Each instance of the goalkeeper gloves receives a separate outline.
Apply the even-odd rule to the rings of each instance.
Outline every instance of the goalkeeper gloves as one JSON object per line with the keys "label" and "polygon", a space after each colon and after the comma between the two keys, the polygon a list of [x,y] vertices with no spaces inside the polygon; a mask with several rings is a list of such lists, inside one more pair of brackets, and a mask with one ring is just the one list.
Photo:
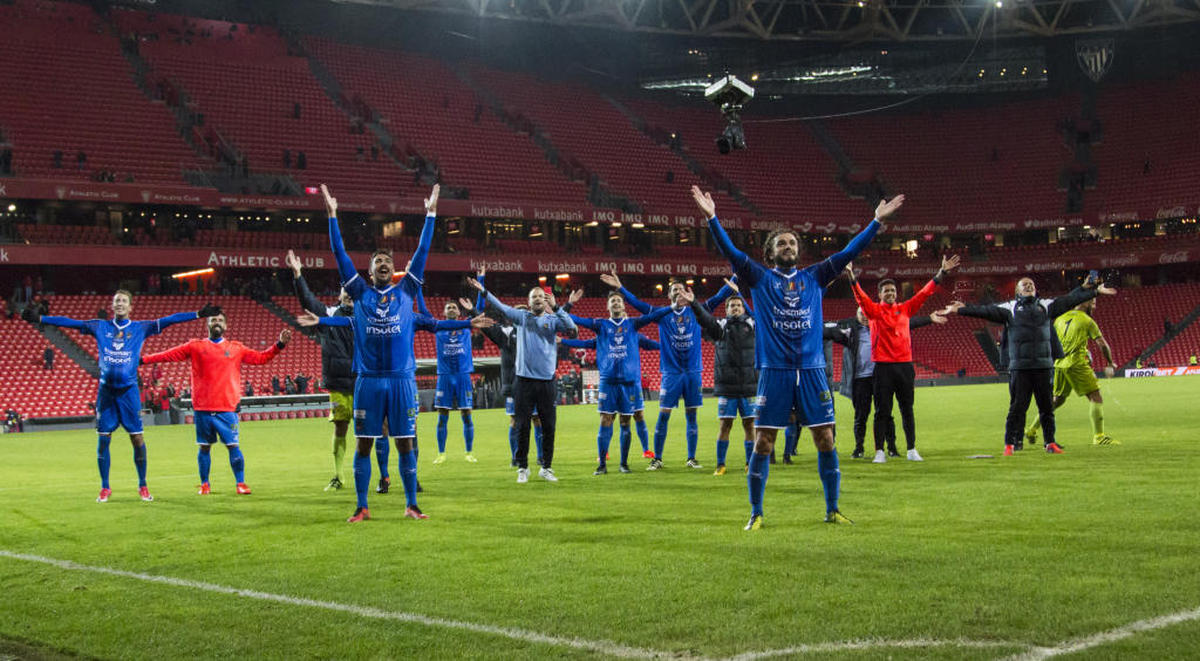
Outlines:
{"label": "goalkeeper gloves", "polygon": [[197,312],[198,317],[201,318],[216,316],[222,314],[221,308],[210,302]]}

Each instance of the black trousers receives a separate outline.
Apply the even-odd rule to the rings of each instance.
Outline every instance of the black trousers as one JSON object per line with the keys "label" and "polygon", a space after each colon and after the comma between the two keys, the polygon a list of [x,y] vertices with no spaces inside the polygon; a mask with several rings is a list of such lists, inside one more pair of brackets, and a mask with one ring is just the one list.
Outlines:
{"label": "black trousers", "polygon": [[1010,371],[1010,405],[1007,416],[1005,430],[1005,445],[1016,445],[1022,441],[1026,414],[1032,397],[1036,401],[1045,444],[1055,443],[1055,421],[1053,399],[1053,369],[1019,369]]}
{"label": "black trousers", "polygon": [[896,363],[876,362],[874,372],[874,400],[875,412],[874,425],[875,449],[882,450],[888,436],[888,428],[892,429],[892,445],[895,439],[894,422],[890,422],[892,417],[892,403],[894,398],[899,406],[907,449],[914,449],[916,441],[914,416],[913,411],[915,371],[911,362]]}
{"label": "black trousers", "polygon": [[512,394],[514,401],[514,418],[518,432],[517,462],[520,468],[528,468],[528,454],[529,450],[532,412],[536,407],[541,424],[543,438],[542,453],[542,464],[544,468],[551,468],[553,458],[556,422],[556,388],[554,380],[539,380],[516,376],[512,388]]}
{"label": "black trousers", "polygon": [[[868,421],[871,413],[874,394],[874,377],[853,378],[851,391],[854,414],[854,425],[855,449],[861,451],[864,447]],[[895,425],[894,418],[889,416],[886,421],[886,445],[889,450],[895,451]]]}

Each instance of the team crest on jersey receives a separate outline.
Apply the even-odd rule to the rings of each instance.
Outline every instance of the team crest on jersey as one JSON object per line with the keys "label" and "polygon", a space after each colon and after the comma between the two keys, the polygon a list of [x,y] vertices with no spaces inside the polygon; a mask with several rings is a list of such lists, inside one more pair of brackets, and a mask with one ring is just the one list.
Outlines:
{"label": "team crest on jersey", "polygon": [[230,351],[226,350],[224,352],[224,357],[228,358],[231,357],[229,352]]}
{"label": "team crest on jersey", "polygon": [[803,284],[798,285],[795,279],[789,279],[785,281],[777,281],[775,286],[781,293],[785,304],[790,307],[797,307],[800,301],[800,293],[803,289]]}
{"label": "team crest on jersey", "polygon": [[123,349],[127,336],[123,330],[118,330],[114,337],[113,346],[114,350],[123,350]]}
{"label": "team crest on jersey", "polygon": [[624,343],[625,339],[624,333],[619,333],[612,335],[612,342],[615,344],[620,345]]}

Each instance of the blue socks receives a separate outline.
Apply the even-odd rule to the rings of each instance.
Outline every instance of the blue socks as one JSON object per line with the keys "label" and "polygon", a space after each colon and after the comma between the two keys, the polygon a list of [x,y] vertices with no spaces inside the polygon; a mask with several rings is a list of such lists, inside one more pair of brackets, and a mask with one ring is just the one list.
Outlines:
{"label": "blue socks", "polygon": [[199,475],[202,483],[208,483],[211,465],[211,454],[205,450],[210,449],[206,446],[201,446],[198,456]]}
{"label": "blue socks", "polygon": [[102,484],[102,488],[110,488],[109,481],[109,476],[111,460],[110,449],[111,435],[107,434],[98,434],[97,459],[98,467]]}
{"label": "blue socks", "polygon": [[416,496],[417,492],[417,462],[414,451],[404,453],[400,453],[399,466],[407,506],[417,506]]}
{"label": "blue socks", "polygon": [[473,419],[469,413],[465,413],[462,417],[463,423],[463,430],[465,442],[465,448],[467,453],[471,453],[473,450],[474,436],[474,428]]}
{"label": "blue socks", "polygon": [[689,461],[695,459],[698,442],[698,432],[697,409],[688,407],[685,411],[687,452]]}
{"label": "blue socks", "polygon": [[357,497],[357,507],[367,508],[367,494],[369,489],[371,478],[371,467],[370,456],[362,454],[356,451],[354,457],[353,463],[356,493]]}
{"label": "blue socks", "polygon": [[238,445],[232,445],[228,447],[230,465],[235,477],[237,483],[244,483],[244,457]]}
{"label": "blue socks", "polygon": [[437,433],[438,452],[441,454],[445,452],[448,433],[448,412],[438,412]]}
{"label": "blue socks", "polygon": [[541,464],[543,457],[543,432],[540,424],[532,427],[535,440],[538,464]]}
{"label": "blue socks", "polygon": [[518,446],[517,429],[514,425],[510,424],[509,429],[509,434],[510,456],[511,461],[515,461]]}
{"label": "blue socks", "polygon": [[612,425],[601,425],[599,429],[597,440],[599,465],[606,466],[606,457],[608,453],[613,433],[613,429]]}
{"label": "blue socks", "polygon": [[745,448],[746,464],[748,466],[751,460],[754,448],[755,442],[751,440],[745,440],[744,443]]}
{"label": "blue socks", "polygon": [[[133,450],[134,461],[138,476],[139,482],[139,487],[143,487],[147,486],[146,478],[147,466],[147,451],[145,443],[139,446],[135,446]],[[103,481],[107,487],[107,470],[104,470]]]}
{"label": "blue socks", "polygon": [[649,438],[647,426],[644,419],[634,421],[636,422],[637,433],[643,450],[643,453],[649,450]]}
{"label": "blue socks", "polygon": [[769,470],[769,455],[756,453],[752,455],[747,474],[749,497],[751,508],[751,514],[761,516],[763,512],[763,501]]}
{"label": "blue socks", "polygon": [[818,468],[824,491],[827,509],[827,513],[837,510],[840,486],[840,473],[838,456],[836,450],[831,450],[827,452],[818,452]]}
{"label": "blue socks", "polygon": [[717,461],[718,465],[725,465],[729,442],[728,440],[717,440]]}
{"label": "blue socks", "polygon": [[375,449],[377,461],[379,468],[381,478],[389,478],[388,465],[390,453],[389,439],[386,437],[375,439]]}
{"label": "blue socks", "polygon": [[631,445],[631,428],[627,425],[620,426],[619,440],[621,463],[624,466],[628,464],[629,453]]}
{"label": "blue socks", "polygon": [[799,436],[799,427],[797,423],[789,423],[785,430],[785,441],[784,456],[794,456],[797,451]]}
{"label": "blue socks", "polygon": [[662,460],[663,453],[668,426],[671,414],[671,410],[660,410],[656,423],[654,438],[654,450],[656,459]]}

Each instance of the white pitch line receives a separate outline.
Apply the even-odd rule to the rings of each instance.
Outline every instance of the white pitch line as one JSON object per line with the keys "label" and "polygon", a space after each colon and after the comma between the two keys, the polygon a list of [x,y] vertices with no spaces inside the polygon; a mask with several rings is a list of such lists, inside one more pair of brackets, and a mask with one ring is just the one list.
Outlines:
{"label": "white pitch line", "polygon": [[675,659],[694,658],[683,654],[628,646],[611,641],[561,637],[521,629],[460,621],[409,613],[275,594],[165,576],[159,576],[103,567],[84,565],[78,563],[0,549],[0,557],[42,564],[72,571],[80,571],[132,579],[148,582],[285,604],[342,612],[363,617],[397,621],[439,628],[454,629],[503,637],[522,642],[577,649],[620,658],[647,659],[671,658]]}
{"label": "white pitch line", "polygon": [[949,640],[923,639],[862,639],[824,643],[802,644],[786,648],[762,651],[748,652],[731,657],[726,661],[750,661],[773,657],[851,651],[859,651],[885,648],[918,649],[941,647],[974,648],[979,649],[1006,647],[1028,648],[1029,644],[1018,642],[957,639]]}
{"label": "white pitch line", "polygon": [[1200,620],[1200,608],[1184,611],[1135,622],[1107,631],[1071,640],[1052,647],[1035,647],[1024,653],[1010,657],[1005,661],[1038,661],[1065,654],[1077,652],[1120,641],[1139,633],[1156,630],[1187,622]]}

